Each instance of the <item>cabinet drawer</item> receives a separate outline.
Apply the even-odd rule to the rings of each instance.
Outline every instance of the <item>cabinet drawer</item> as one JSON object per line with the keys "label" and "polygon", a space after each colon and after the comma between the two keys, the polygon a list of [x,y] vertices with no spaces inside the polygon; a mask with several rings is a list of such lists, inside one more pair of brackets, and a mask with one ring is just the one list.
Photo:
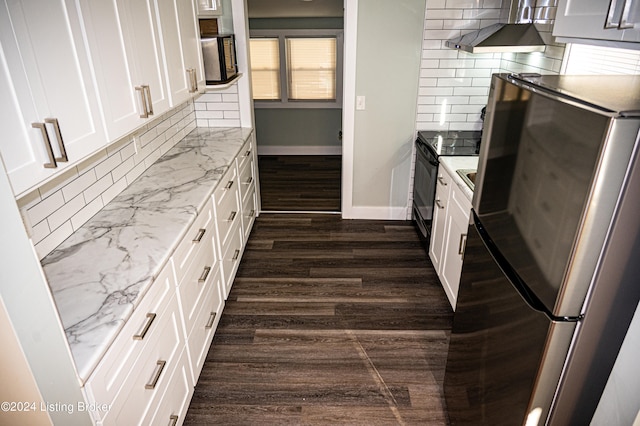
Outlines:
{"label": "cabinet drawer", "polygon": [[224,298],[227,298],[231,288],[236,271],[240,261],[243,250],[242,228],[238,223],[233,226],[227,245],[222,248],[223,255],[221,259],[221,265],[224,287]]}
{"label": "cabinet drawer", "polygon": [[182,280],[185,275],[186,271],[197,254],[197,252],[202,246],[213,246],[215,228],[213,224],[213,203],[209,202],[203,210],[197,217],[195,221],[189,229],[177,248],[173,255],[173,261],[178,283]]}
{"label": "cabinet drawer", "polygon": [[[171,264],[168,264],[151,286],[149,290],[124,326],[107,352],[85,384],[86,391],[91,401],[99,404],[110,403],[116,396],[129,376],[134,364],[148,343],[154,339],[162,329],[162,317],[167,311],[167,307],[173,295],[175,286]],[[105,413],[101,411],[96,411],[96,418],[101,418]]]}
{"label": "cabinet drawer", "polygon": [[218,185],[214,192],[214,205],[215,209],[214,212],[218,216],[219,206],[225,203],[228,198],[232,198],[236,196],[238,191],[238,183],[237,168],[233,162],[223,177],[218,184]]}
{"label": "cabinet drawer", "polygon": [[255,187],[255,182],[253,171],[253,161],[252,157],[239,166],[239,169],[240,197],[243,203]]}
{"label": "cabinet drawer", "polygon": [[103,425],[129,425],[142,424],[142,420],[154,403],[165,393],[172,373],[175,369],[184,346],[181,320],[176,299],[174,296],[161,317],[157,327],[144,351],[136,362],[133,369],[124,382],[121,390],[116,397],[111,408],[105,417]]}
{"label": "cabinet drawer", "polygon": [[248,162],[253,160],[254,156],[253,150],[254,148],[252,138],[254,137],[250,137],[250,138],[241,149],[236,159],[240,171]]}
{"label": "cabinet drawer", "polygon": [[182,424],[185,418],[190,401],[193,395],[194,387],[191,377],[191,372],[189,368],[187,351],[183,350],[182,354],[170,379],[165,392],[160,401],[153,404],[143,422],[142,425],[174,425],[178,426]]}
{"label": "cabinet drawer", "polygon": [[194,326],[189,335],[188,340],[188,345],[191,371],[193,375],[193,382],[196,384],[201,371],[212,340],[223,310],[224,302],[221,275],[218,270],[210,284],[208,284],[206,293],[200,305],[198,314],[194,322]]}
{"label": "cabinet drawer", "polygon": [[239,223],[240,219],[240,206],[237,191],[235,191],[226,195],[221,203],[216,205],[215,220],[217,230],[217,234],[219,238],[220,246],[221,247],[225,246],[229,237],[229,234],[234,224]]}
{"label": "cabinet drawer", "polygon": [[254,221],[256,216],[256,199],[255,186],[251,192],[248,195],[243,203],[242,214],[243,243],[247,241]]}
{"label": "cabinet drawer", "polygon": [[208,289],[212,284],[214,276],[218,273],[219,265],[214,258],[212,248],[210,244],[209,247],[204,247],[192,263],[183,280],[178,287],[179,301],[185,327],[186,335],[188,336],[201,307],[202,299]]}

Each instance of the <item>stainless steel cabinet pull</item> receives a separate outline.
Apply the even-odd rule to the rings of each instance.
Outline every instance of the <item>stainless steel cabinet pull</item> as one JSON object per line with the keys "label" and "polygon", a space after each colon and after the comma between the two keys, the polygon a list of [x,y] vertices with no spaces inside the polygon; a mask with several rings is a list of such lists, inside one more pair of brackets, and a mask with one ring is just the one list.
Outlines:
{"label": "stainless steel cabinet pull", "polygon": [[237,260],[239,256],[240,252],[239,248],[238,250],[237,248],[234,252],[234,254],[232,258],[233,261]]}
{"label": "stainless steel cabinet pull", "polygon": [[149,330],[152,324],[156,317],[156,313],[148,313],[146,316],[147,319],[140,333],[133,336],[134,341],[135,340],[140,340],[144,339],[145,336]]}
{"label": "stainless steel cabinet pull", "polygon": [[44,123],[32,123],[32,127],[41,130],[45,146],[49,160],[49,163],[43,163],[44,168],[56,168],[57,164],[53,153],[49,137]]}
{"label": "stainless steel cabinet pull", "polygon": [[171,415],[170,418],[169,426],[176,426],[178,422],[179,418],[177,415]]}
{"label": "stainless steel cabinet pull", "polygon": [[459,247],[458,254],[463,256],[464,252],[466,239],[467,235],[465,234],[461,234],[459,243]]}
{"label": "stainless steel cabinet pull", "polygon": [[60,152],[60,157],[55,157],[56,161],[61,162],[67,162],[68,159],[61,132],[58,120],[54,118],[47,118],[43,121],[46,123],[52,124],[54,128]]}
{"label": "stainless steel cabinet pull", "polygon": [[245,183],[245,185],[250,185],[252,183],[253,179],[253,178],[254,177],[250,176]]}
{"label": "stainless steel cabinet pull", "polygon": [[247,150],[249,151],[246,151],[244,156],[247,157],[249,157],[251,153],[251,150]]}
{"label": "stainless steel cabinet pull", "polygon": [[146,95],[147,101],[148,115],[154,115],[153,106],[150,89],[151,88],[147,85],[143,85],[145,86],[142,86]]}
{"label": "stainless steel cabinet pull", "polygon": [[204,283],[206,280],[208,276],[211,271],[211,267],[209,266],[205,266],[201,275],[198,280],[199,283]]}
{"label": "stainless steel cabinet pull", "polygon": [[616,28],[620,27],[623,12],[624,8],[624,1],[620,0],[611,0],[604,27],[605,29]]}
{"label": "stainless steel cabinet pull", "polygon": [[631,29],[635,28],[637,24],[640,24],[640,3],[634,5],[634,0],[625,0],[624,5],[622,16],[618,28],[621,29]]}
{"label": "stainless steel cabinet pull", "polygon": [[148,113],[147,99],[146,99],[144,86],[137,86],[136,85],[135,90],[139,92],[140,96],[141,103],[140,105],[141,113],[139,117],[142,118],[148,118],[149,114]]}
{"label": "stainless steel cabinet pull", "polygon": [[228,219],[226,220],[230,222],[233,221],[236,216],[237,212],[236,211],[232,211]]}
{"label": "stainless steel cabinet pull", "polygon": [[216,317],[216,313],[211,311],[209,319],[206,325],[205,324],[205,329],[211,329],[212,327]]}
{"label": "stainless steel cabinet pull", "polygon": [[443,209],[445,208],[444,205],[443,206],[441,202],[438,198],[437,200],[436,198],[435,203],[436,204],[438,208]]}
{"label": "stainless steel cabinet pull", "polygon": [[447,184],[444,180],[442,176],[440,176],[439,175],[438,180],[443,186],[447,186]]}
{"label": "stainless steel cabinet pull", "polygon": [[158,360],[156,364],[156,368],[154,372],[153,376],[150,382],[146,384],[145,385],[145,389],[154,389],[158,382],[165,366],[166,365],[166,361],[160,360]]}
{"label": "stainless steel cabinet pull", "polygon": [[206,232],[206,229],[200,228],[202,229],[199,229],[198,233],[194,239],[191,241],[194,243],[199,243],[202,239]]}
{"label": "stainless steel cabinet pull", "polygon": [[197,85],[196,70],[192,68],[191,69],[187,69],[186,71],[188,75],[190,88],[189,89],[189,93],[193,93],[197,92]]}
{"label": "stainless steel cabinet pull", "polygon": [[255,209],[252,209],[249,214],[248,217],[253,217],[255,214]]}
{"label": "stainless steel cabinet pull", "polygon": [[233,187],[234,181],[228,181],[228,182],[224,189],[226,190],[231,189],[232,185]]}

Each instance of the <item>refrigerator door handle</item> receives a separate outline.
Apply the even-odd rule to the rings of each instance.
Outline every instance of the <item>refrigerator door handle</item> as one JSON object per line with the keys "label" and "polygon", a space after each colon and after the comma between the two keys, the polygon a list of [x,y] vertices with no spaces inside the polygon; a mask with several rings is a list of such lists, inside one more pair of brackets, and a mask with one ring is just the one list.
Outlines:
{"label": "refrigerator door handle", "polygon": [[472,217],[477,230],[485,246],[497,264],[520,295],[532,309],[544,313],[551,321],[570,322],[576,322],[581,320],[583,316],[571,317],[560,317],[553,314],[528,287],[513,268],[509,265],[508,261],[504,258],[495,244],[485,229],[477,216],[475,211],[472,208]]}

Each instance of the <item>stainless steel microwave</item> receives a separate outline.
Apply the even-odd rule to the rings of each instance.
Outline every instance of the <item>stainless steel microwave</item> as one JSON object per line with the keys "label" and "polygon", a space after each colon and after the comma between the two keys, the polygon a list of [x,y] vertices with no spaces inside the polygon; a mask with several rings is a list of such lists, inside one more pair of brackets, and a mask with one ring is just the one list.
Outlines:
{"label": "stainless steel microwave", "polygon": [[219,84],[228,82],[237,75],[237,66],[235,50],[235,39],[233,34],[227,34],[202,38],[201,41],[203,56],[206,84]]}

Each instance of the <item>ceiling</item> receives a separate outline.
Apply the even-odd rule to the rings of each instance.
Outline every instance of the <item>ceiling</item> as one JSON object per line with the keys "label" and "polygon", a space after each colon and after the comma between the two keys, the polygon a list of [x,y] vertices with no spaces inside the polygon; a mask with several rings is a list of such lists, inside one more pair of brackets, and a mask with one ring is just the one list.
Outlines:
{"label": "ceiling", "polygon": [[343,17],[344,12],[343,7],[343,0],[247,0],[248,14],[250,18],[285,18],[318,17]]}

